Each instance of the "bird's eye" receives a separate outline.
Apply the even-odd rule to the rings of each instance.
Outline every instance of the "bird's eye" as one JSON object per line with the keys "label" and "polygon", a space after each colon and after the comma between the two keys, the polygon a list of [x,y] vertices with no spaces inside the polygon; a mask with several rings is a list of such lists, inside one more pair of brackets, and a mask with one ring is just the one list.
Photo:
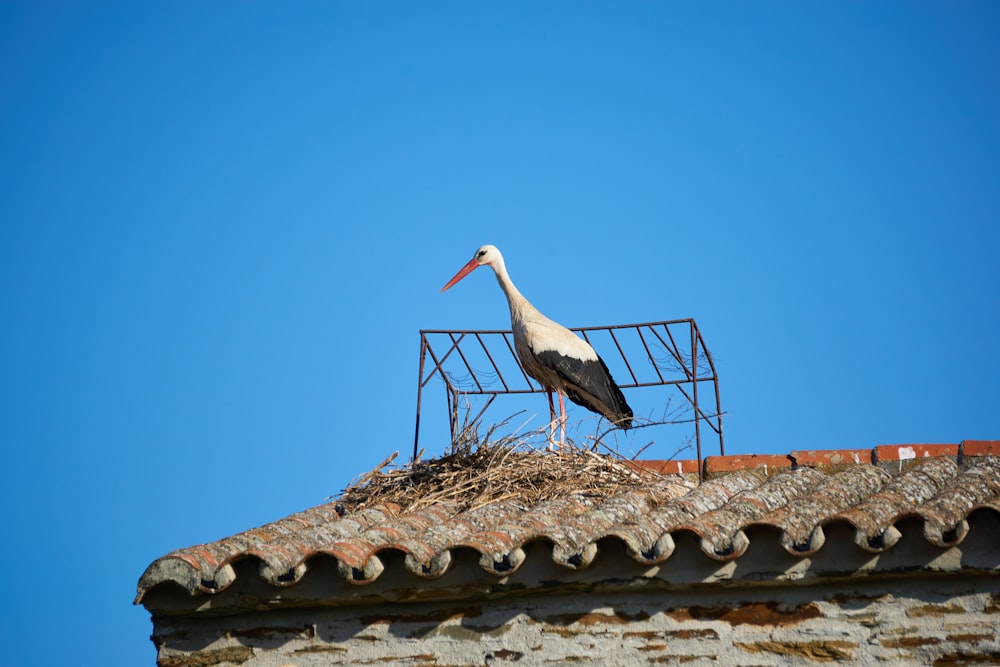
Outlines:
{"label": "bird's eye", "polygon": [[486,251],[484,250],[480,250],[477,254],[477,258],[479,258],[483,257],[486,253]]}

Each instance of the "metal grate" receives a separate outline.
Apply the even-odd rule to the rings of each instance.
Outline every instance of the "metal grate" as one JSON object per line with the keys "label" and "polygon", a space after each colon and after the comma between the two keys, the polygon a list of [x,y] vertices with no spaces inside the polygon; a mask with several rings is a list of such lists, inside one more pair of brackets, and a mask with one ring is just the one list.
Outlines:
{"label": "metal grate", "polygon": [[[646,323],[574,328],[601,356],[631,403],[640,396],[630,390],[665,388],[671,393],[651,397],[643,406],[662,406],[664,419],[645,419],[647,425],[688,425],[701,463],[703,427],[717,440],[720,454],[724,454],[722,418],[718,376],[713,359],[694,320],[684,319]],[[482,404],[475,418],[481,418],[499,396],[545,392],[544,388],[526,374],[517,362],[511,330],[421,330],[419,377],[414,445],[414,459],[418,454],[423,389],[437,376],[444,382],[452,441],[460,427],[458,416],[459,405],[473,397],[481,397]],[[708,410],[703,407],[705,388],[711,391]],[[678,398],[681,405],[667,408]],[[637,421],[643,421],[637,410]]]}

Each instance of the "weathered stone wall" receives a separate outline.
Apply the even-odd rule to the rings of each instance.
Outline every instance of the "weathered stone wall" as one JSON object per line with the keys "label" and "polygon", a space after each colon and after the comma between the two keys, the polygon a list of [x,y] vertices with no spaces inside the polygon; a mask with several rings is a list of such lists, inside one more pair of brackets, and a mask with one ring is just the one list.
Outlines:
{"label": "weathered stone wall", "polygon": [[439,665],[479,665],[513,663],[535,665],[574,663],[614,665],[671,664],[783,665],[792,663],[853,662],[860,664],[1000,664],[1000,576],[910,575],[797,585],[775,585],[602,592],[590,590],[569,594],[513,596],[493,601],[350,607],[311,608],[200,618],[196,628],[180,618],[159,620],[154,638],[160,648],[159,665],[175,667],[241,664],[264,667],[352,664]]}

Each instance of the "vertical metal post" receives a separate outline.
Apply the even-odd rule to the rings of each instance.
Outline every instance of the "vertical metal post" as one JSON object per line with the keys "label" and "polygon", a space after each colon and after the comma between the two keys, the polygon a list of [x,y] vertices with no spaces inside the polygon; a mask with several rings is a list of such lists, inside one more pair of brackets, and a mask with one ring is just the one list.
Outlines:
{"label": "vertical metal post", "polygon": [[717,372],[714,376],[714,386],[716,401],[716,420],[718,428],[719,446],[721,456],[725,455],[721,406],[721,399],[719,389],[719,382]]}
{"label": "vertical metal post", "polygon": [[693,387],[692,392],[694,408],[694,421],[699,472],[699,481],[702,481],[703,473],[703,464],[701,443],[700,436],[700,421],[701,417],[699,412],[698,395],[698,379],[697,375],[698,361],[698,334],[695,322],[690,320],[691,344],[692,381]]}
{"label": "vertical metal post", "polygon": [[458,428],[458,408],[460,400],[460,393],[457,388],[449,388],[448,394],[449,414],[449,420],[452,446],[457,442]]}
{"label": "vertical metal post", "polygon": [[426,340],[424,332],[420,331],[420,349],[419,368],[418,387],[416,417],[413,453],[411,461],[415,461],[418,454],[419,431],[420,421],[423,378],[426,353]]}

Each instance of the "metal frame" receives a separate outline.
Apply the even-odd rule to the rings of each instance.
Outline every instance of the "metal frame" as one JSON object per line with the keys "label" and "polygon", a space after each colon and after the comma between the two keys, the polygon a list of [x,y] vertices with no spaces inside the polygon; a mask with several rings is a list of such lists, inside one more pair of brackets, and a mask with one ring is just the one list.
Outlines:
{"label": "metal frame", "polygon": [[[626,376],[615,375],[621,389],[674,386],[690,405],[699,466],[702,461],[702,422],[717,436],[720,455],[724,453],[724,445],[718,375],[712,357],[694,320],[683,319],[644,323],[572,328],[596,348],[593,338],[610,337],[618,354],[606,346],[598,350],[609,366],[623,362]],[[541,393],[546,390],[525,373],[517,360],[511,330],[421,330],[414,452],[415,460],[418,449],[423,388],[437,375],[445,383],[452,441],[456,438],[458,427],[458,407],[462,395],[478,395],[487,397],[486,403],[475,417],[480,417],[499,395]],[[705,413],[699,401],[699,384],[710,383],[714,394],[715,414]],[[470,359],[474,354],[479,355],[484,368],[477,369]]]}

